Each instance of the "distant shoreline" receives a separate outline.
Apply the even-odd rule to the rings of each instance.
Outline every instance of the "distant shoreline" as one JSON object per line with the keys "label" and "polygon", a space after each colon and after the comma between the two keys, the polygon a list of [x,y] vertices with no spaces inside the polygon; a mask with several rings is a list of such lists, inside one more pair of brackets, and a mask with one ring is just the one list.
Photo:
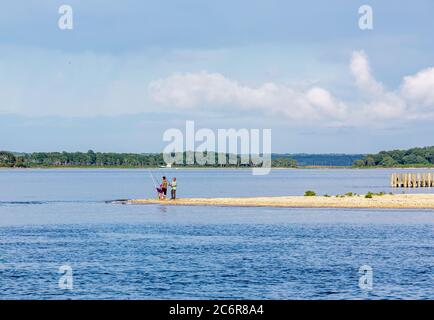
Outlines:
{"label": "distant shoreline", "polygon": [[[196,170],[200,169],[221,170],[251,170],[255,167],[215,167],[201,166],[179,167],[158,167],[116,166],[43,166],[21,167],[12,167],[0,166],[0,170],[21,170],[44,169],[136,169],[140,170],[147,169],[174,170]],[[388,169],[404,170],[427,169],[425,170],[433,169],[434,171],[434,166],[425,166],[421,167],[417,166],[393,167],[379,167],[375,166],[369,167],[345,166],[300,166],[298,167],[272,167],[272,170],[286,170],[290,169],[295,170],[304,170],[327,169],[336,169],[338,170],[349,169],[372,170],[377,169],[377,170]]]}

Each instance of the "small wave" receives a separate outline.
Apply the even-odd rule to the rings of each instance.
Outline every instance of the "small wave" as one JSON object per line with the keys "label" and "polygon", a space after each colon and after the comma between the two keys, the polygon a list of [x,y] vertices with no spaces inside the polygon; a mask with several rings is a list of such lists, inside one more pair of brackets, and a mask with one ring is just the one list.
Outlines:
{"label": "small wave", "polygon": [[39,201],[0,201],[0,205],[35,205],[44,204],[47,202]]}
{"label": "small wave", "polygon": [[94,203],[103,203],[106,201],[97,201],[77,200],[54,200],[52,201],[0,201],[0,206],[5,205],[34,205],[55,204],[62,204],[70,203],[68,204],[81,203],[89,203],[87,204]]}
{"label": "small wave", "polygon": [[114,200],[109,200],[105,201],[105,203],[110,204],[125,204],[130,200],[128,199],[118,199]]}

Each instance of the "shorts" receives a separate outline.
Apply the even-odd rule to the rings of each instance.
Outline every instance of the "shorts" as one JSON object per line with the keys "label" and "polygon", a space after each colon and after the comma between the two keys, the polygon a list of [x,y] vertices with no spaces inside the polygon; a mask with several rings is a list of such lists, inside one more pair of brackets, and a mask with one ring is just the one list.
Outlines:
{"label": "shorts", "polygon": [[162,193],[163,191],[164,195],[167,195],[167,188],[162,188]]}

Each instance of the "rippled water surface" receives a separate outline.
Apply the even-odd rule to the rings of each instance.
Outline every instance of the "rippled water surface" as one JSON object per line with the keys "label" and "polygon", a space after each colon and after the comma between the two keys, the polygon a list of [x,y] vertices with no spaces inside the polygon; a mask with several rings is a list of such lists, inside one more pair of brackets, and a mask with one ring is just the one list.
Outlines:
{"label": "rippled water surface", "polygon": [[[259,208],[188,207],[116,205],[105,203],[108,199],[153,197],[152,178],[147,170],[0,170],[0,299],[189,299],[221,299],[225,298],[272,299],[434,299],[434,210],[375,210]],[[307,189],[330,194],[349,192],[389,191],[389,170],[276,170],[264,177],[252,176],[249,170],[153,170],[155,178],[164,175],[178,177],[179,196],[241,196],[302,194]],[[369,292],[359,288],[359,268],[364,264],[373,268],[373,288]],[[70,265],[73,271],[73,290],[59,289],[60,265]]]}

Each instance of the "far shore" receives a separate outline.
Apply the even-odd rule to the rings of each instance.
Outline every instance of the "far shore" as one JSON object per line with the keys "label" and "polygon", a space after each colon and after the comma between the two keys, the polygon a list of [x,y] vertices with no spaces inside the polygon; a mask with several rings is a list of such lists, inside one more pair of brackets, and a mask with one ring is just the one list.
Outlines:
{"label": "far shore", "polygon": [[339,197],[313,196],[292,196],[270,197],[250,197],[228,198],[181,198],[176,200],[140,199],[120,201],[122,203],[141,205],[157,204],[166,205],[201,206],[216,206],[239,207],[260,207],[315,208],[370,208],[399,209],[434,209],[434,194],[395,194],[391,195],[388,194],[384,195],[377,195],[370,198],[366,198],[362,195]]}
{"label": "far shore", "polygon": [[[219,170],[252,170],[254,167],[213,167],[201,166],[179,167],[166,167],[154,166],[150,167],[122,166],[45,166],[23,167],[12,167],[0,166],[0,170],[21,170],[44,169],[143,169],[149,169],[172,170],[196,170],[200,169]],[[367,167],[345,166],[300,166],[298,167],[272,167],[271,170],[305,170],[326,169],[330,169],[343,170],[347,169],[374,170],[383,170],[387,169],[402,170],[434,170],[434,166],[430,167],[429,166],[421,167],[416,166],[402,167]]]}

